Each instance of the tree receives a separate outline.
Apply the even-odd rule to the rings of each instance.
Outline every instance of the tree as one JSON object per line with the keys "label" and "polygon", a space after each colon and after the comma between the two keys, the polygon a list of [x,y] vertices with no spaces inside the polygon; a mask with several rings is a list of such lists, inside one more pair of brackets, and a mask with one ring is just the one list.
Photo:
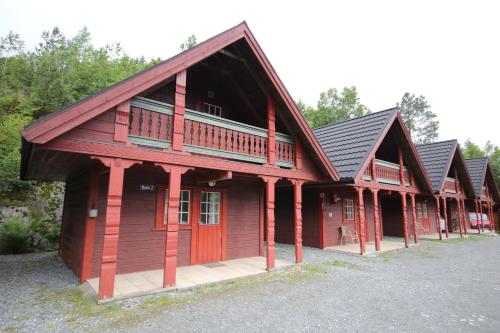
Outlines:
{"label": "tree", "polygon": [[487,155],[486,154],[478,145],[474,143],[469,139],[467,139],[461,147],[462,152],[465,158],[467,159],[472,158],[484,157]]}
{"label": "tree", "polygon": [[43,32],[41,43],[33,50],[25,51],[20,36],[12,32],[0,39],[0,201],[13,203],[24,200],[32,189],[32,182],[24,182],[19,179],[21,134],[22,127],[39,116],[52,112],[140,71],[158,62],[158,58],[147,62],[144,58],[132,58],[123,52],[119,44],[113,44],[100,48],[93,47],[89,32],[85,27],[72,38],[66,37],[57,27],[50,31]]}
{"label": "tree", "polygon": [[438,138],[439,122],[436,114],[432,112],[431,107],[423,95],[417,97],[413,94],[406,92],[403,97],[401,103],[397,103],[401,113],[401,115],[409,131],[414,142],[418,144],[424,144],[433,142]]}
{"label": "tree", "polygon": [[189,49],[193,47],[197,44],[197,39],[195,35],[194,34],[190,36],[189,36],[186,41],[180,44],[180,47],[181,51],[184,51]]}
{"label": "tree", "polygon": [[352,86],[350,87],[344,87],[342,93],[339,94],[338,90],[336,88],[332,88],[327,91],[320,94],[320,98],[317,104],[317,109],[307,106],[299,100],[298,105],[305,117],[311,127],[317,127],[355,118],[370,113],[369,109],[360,102],[356,87]]}
{"label": "tree", "polygon": [[500,148],[496,145],[489,141],[485,145],[484,149],[481,149],[478,145],[474,143],[468,138],[461,147],[463,153],[465,158],[471,158],[488,157],[490,166],[492,170],[497,186],[500,185]]}

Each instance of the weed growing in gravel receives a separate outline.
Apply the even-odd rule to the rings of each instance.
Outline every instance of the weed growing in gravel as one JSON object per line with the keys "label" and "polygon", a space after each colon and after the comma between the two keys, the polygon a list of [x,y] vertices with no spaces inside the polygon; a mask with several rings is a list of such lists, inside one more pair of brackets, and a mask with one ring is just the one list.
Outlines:
{"label": "weed growing in gravel", "polygon": [[341,260],[327,260],[322,262],[322,264],[335,267],[344,268],[361,271],[365,269],[365,267],[359,264]]}
{"label": "weed growing in gravel", "polygon": [[18,328],[14,326],[8,326],[3,328],[2,332],[9,333],[13,333],[18,331]]}
{"label": "weed growing in gravel", "polygon": [[[127,307],[121,302],[98,305],[94,299],[87,298],[78,287],[57,291],[52,291],[45,287],[39,289],[36,294],[36,298],[40,305],[53,307],[58,306],[62,308],[62,312],[66,315],[65,322],[76,327],[82,323],[79,319],[83,317],[97,319],[102,329],[116,328],[139,324],[172,306],[203,298],[215,296],[237,290],[247,290],[269,282],[286,280],[291,281],[306,279],[327,272],[320,265],[304,264],[292,268],[244,278],[240,278],[221,283],[213,283],[200,286],[188,290],[173,292],[166,294],[145,297],[139,305],[131,308]],[[78,327],[79,331],[89,329],[89,327]]]}

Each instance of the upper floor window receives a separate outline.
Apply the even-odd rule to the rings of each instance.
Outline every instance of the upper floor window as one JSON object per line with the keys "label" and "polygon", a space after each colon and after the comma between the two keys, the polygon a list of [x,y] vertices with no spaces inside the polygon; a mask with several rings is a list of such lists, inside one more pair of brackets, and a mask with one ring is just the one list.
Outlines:
{"label": "upper floor window", "polygon": [[354,220],[354,200],[352,199],[345,199],[343,200],[344,212],[344,220]]}
{"label": "upper floor window", "polygon": [[212,104],[208,103],[204,103],[203,106],[203,112],[213,115],[221,117],[222,115],[222,107]]}

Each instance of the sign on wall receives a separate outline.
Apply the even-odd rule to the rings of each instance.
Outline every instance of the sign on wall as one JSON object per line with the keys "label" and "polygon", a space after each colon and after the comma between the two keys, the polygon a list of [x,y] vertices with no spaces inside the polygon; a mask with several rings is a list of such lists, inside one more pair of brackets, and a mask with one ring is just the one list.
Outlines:
{"label": "sign on wall", "polygon": [[150,192],[155,190],[155,185],[151,185],[141,184],[140,187],[140,191],[146,191]]}

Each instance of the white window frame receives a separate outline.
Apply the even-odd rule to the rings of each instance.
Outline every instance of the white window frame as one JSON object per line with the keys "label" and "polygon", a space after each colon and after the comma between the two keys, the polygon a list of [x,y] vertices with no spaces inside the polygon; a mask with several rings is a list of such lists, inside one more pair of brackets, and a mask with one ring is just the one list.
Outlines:
{"label": "white window frame", "polygon": [[354,199],[343,198],[343,209],[344,217],[343,215],[344,220],[351,221],[355,220],[354,209]]}
{"label": "white window frame", "polygon": [[[180,191],[179,202],[179,212],[178,223],[182,225],[189,225],[190,223],[190,211],[191,205],[190,201],[191,197],[191,191],[189,190],[182,190]],[[165,189],[164,215],[163,222],[165,226],[168,222],[168,189]],[[188,203],[187,212],[183,211],[183,207],[182,203],[186,203],[187,202]],[[183,213],[187,213],[187,221],[184,222],[182,219],[182,215]],[[187,198],[187,200],[184,200],[183,193],[188,193]]]}
{"label": "white window frame", "polygon": [[222,117],[222,108],[223,107],[208,103],[204,102],[206,103],[203,103],[203,112],[208,114],[220,117]]}
{"label": "white window frame", "polygon": [[[200,224],[205,225],[220,225],[220,213],[221,197],[221,193],[219,192],[202,191],[200,195]],[[210,196],[214,196],[218,197],[217,203],[210,200]],[[209,210],[204,212],[203,207],[204,203],[206,207],[212,207],[208,209]],[[206,198],[204,201],[204,194],[206,194]]]}

